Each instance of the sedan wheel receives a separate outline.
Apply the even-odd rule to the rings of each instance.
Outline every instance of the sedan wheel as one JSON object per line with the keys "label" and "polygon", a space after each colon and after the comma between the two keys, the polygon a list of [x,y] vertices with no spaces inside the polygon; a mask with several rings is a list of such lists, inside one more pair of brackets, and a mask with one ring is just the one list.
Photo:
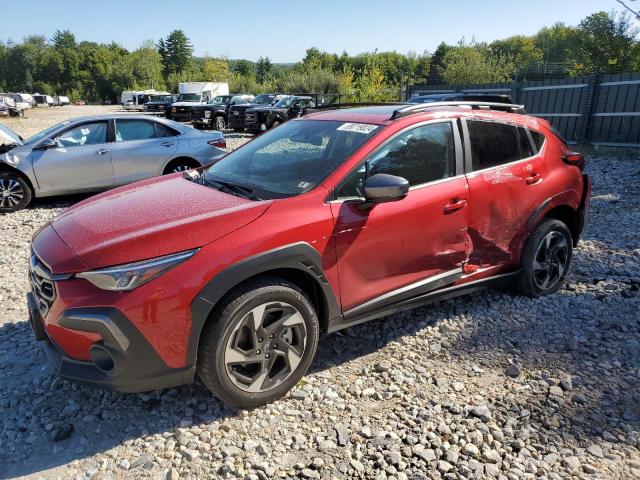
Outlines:
{"label": "sedan wheel", "polygon": [[194,168],[189,165],[185,164],[180,164],[182,165],[176,165],[171,171],[171,173],[175,173],[182,172],[186,171],[192,168]]}
{"label": "sedan wheel", "polygon": [[10,212],[22,209],[28,206],[31,201],[32,195],[31,189],[21,177],[12,173],[0,173],[0,211],[5,212]]}

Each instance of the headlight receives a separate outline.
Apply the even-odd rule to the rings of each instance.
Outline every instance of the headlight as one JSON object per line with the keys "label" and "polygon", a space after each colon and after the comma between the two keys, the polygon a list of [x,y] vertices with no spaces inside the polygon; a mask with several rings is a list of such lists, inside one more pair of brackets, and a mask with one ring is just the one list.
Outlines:
{"label": "headlight", "polygon": [[99,288],[112,291],[127,291],[132,290],[146,283],[162,274],[186,260],[196,253],[198,249],[137,262],[86,272],[76,274],[76,278],[82,278],[87,280]]}

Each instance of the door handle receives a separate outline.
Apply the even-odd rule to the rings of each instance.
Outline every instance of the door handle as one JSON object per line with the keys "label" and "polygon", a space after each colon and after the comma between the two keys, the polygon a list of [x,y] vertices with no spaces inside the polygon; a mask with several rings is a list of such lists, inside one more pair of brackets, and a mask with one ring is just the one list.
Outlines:
{"label": "door handle", "polygon": [[172,142],[164,142],[160,144],[165,147],[170,147],[174,145],[174,143]]}
{"label": "door handle", "polygon": [[467,200],[461,199],[452,199],[451,202],[444,206],[444,213],[447,214],[455,212],[467,206]]}
{"label": "door handle", "polygon": [[99,155],[103,155],[108,153],[111,151],[108,149],[100,149],[95,152]]}
{"label": "door handle", "polygon": [[525,179],[527,185],[532,185],[537,183],[541,181],[542,179],[542,175],[534,172],[528,177]]}

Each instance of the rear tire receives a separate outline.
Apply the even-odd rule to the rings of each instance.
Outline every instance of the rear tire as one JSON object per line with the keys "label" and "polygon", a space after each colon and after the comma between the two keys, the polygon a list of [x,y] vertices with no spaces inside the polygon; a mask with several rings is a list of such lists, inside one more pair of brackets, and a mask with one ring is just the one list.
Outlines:
{"label": "rear tire", "polygon": [[266,404],[282,397],[302,378],[311,364],[316,352],[319,335],[319,322],[315,311],[307,296],[295,285],[276,277],[265,277],[242,286],[231,292],[219,307],[205,327],[201,337],[197,365],[198,375],[207,388],[217,397],[234,407],[251,408]]}
{"label": "rear tire", "polygon": [[572,257],[573,246],[571,233],[565,224],[559,220],[551,218],[545,218],[529,238],[523,251],[521,264],[522,272],[520,279],[520,290],[526,295],[532,297],[539,297],[557,292],[561,287],[570,268]]}
{"label": "rear tire", "polygon": [[26,208],[31,202],[33,195],[32,189],[24,178],[18,174],[11,172],[0,172],[0,212],[7,213],[17,211]]}
{"label": "rear tire", "polygon": [[197,161],[187,158],[179,158],[170,162],[165,168],[163,175],[181,172],[189,170],[190,169],[197,168],[201,165]]}

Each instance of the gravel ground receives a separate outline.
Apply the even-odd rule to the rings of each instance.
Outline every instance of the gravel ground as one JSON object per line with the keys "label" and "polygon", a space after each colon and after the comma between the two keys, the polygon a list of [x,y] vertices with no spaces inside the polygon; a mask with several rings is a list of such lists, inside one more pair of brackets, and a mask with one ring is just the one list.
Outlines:
{"label": "gravel ground", "polygon": [[640,158],[636,154],[591,154],[588,169],[594,182],[591,222],[575,255],[569,282],[558,294],[534,301],[509,291],[487,291],[379,320],[325,338],[310,372],[286,399],[251,411],[230,410],[199,384],[141,395],[108,393],[55,379],[47,372],[46,361],[29,328],[24,303],[28,241],[37,228],[75,198],[36,203],[35,208],[5,216],[0,227],[0,422],[0,476],[54,479],[176,478],[356,478],[371,479],[476,478],[640,478],[640,292],[640,250],[637,237],[640,224]]}

